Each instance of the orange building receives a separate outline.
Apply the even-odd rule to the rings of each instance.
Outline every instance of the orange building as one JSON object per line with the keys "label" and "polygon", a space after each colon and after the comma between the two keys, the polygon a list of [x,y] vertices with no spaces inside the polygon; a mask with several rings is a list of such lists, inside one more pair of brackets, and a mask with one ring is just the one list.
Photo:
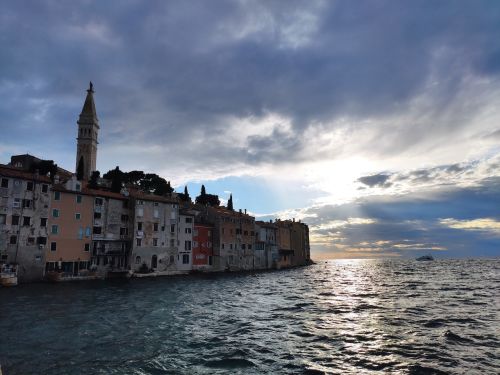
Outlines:
{"label": "orange building", "polygon": [[94,197],[82,193],[82,187],[80,182],[73,178],[64,185],[53,185],[52,190],[52,202],[49,217],[49,238],[46,253],[46,272],[49,277],[57,275],[57,278],[68,278],[80,276],[89,276],[89,270],[91,251]]}

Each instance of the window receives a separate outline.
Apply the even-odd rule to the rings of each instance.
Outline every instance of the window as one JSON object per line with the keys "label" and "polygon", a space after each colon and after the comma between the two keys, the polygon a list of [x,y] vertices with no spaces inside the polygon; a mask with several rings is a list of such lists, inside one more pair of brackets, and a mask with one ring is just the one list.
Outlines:
{"label": "window", "polygon": [[90,250],[90,243],[85,243],[84,247],[84,251],[87,252],[91,251]]}
{"label": "window", "polygon": [[1,181],[1,187],[4,188],[8,188],[8,184],[9,180],[6,178],[2,178]]}
{"label": "window", "polygon": [[129,218],[129,216],[127,215],[121,215],[121,221],[126,222],[128,222]]}
{"label": "window", "polygon": [[185,249],[186,251],[190,251],[191,249],[191,241],[185,241]]}
{"label": "window", "polygon": [[54,200],[59,201],[60,199],[60,193],[59,191],[55,191],[54,194]]}
{"label": "window", "polygon": [[37,237],[37,244],[40,245],[45,245],[47,242],[47,237]]}
{"label": "window", "polygon": [[154,218],[158,218],[159,216],[159,210],[158,209],[154,209],[154,216],[153,214]]}
{"label": "window", "polygon": [[50,250],[52,251],[56,251],[57,249],[57,243],[55,242],[51,242],[50,245]]}
{"label": "window", "polygon": [[23,199],[22,202],[22,207],[25,208],[31,208],[31,205],[32,201],[28,199]]}
{"label": "window", "polygon": [[85,234],[86,237],[90,237],[91,233],[91,231],[90,227],[86,227]]}
{"label": "window", "polygon": [[77,195],[76,198],[76,203],[78,203],[78,204],[82,203],[82,197],[81,195]]}
{"label": "window", "polygon": [[188,234],[192,233],[192,232],[191,228],[185,228],[185,233]]}
{"label": "window", "polygon": [[158,239],[157,238],[153,238],[153,246],[158,246]]}
{"label": "window", "polygon": [[171,247],[175,247],[175,240],[174,239],[170,239],[170,245]]}
{"label": "window", "polygon": [[192,223],[192,218],[188,217],[185,218],[185,223]]}
{"label": "window", "polygon": [[94,219],[101,219],[102,216],[101,212],[94,212]]}
{"label": "window", "polygon": [[241,247],[242,250],[245,250],[246,246],[245,244],[242,244]]}
{"label": "window", "polygon": [[42,193],[47,193],[48,191],[48,185],[46,184],[42,184],[42,188],[41,189]]}
{"label": "window", "polygon": [[40,226],[42,227],[46,227],[47,225],[47,218],[41,218],[40,221]]}
{"label": "window", "polygon": [[137,229],[138,231],[142,231],[143,227],[143,223],[141,222],[137,222]]}
{"label": "window", "polygon": [[123,201],[123,203],[122,207],[126,209],[127,207],[128,209],[128,200],[124,200],[126,201]]}
{"label": "window", "polygon": [[103,199],[101,198],[95,198],[95,206],[102,206],[103,204]]}
{"label": "window", "polygon": [[81,213],[75,213],[75,218],[76,220],[80,220],[81,218]]}
{"label": "window", "polygon": [[76,191],[81,191],[81,185],[78,183],[76,183],[75,188]]}
{"label": "window", "polygon": [[33,246],[35,243],[35,238],[33,237],[28,237],[26,244],[29,246]]}
{"label": "window", "polygon": [[11,237],[10,235],[10,242],[8,242],[12,245],[15,245],[17,242],[17,237],[16,235],[12,235]]}
{"label": "window", "polygon": [[250,251],[252,249],[252,245],[250,244],[247,245],[247,246]]}
{"label": "window", "polygon": [[53,217],[59,217],[60,212],[59,211],[58,209],[53,209],[52,214]]}
{"label": "window", "polygon": [[124,227],[121,227],[120,230],[120,234],[121,236],[125,236],[128,235],[128,228]]}
{"label": "window", "polygon": [[171,224],[170,232],[173,233],[175,233],[175,224]]}
{"label": "window", "polygon": [[140,256],[136,256],[135,261],[136,264],[140,264],[141,262],[141,257]]}
{"label": "window", "polygon": [[58,234],[58,225],[52,225],[51,228],[51,233],[54,234]]}
{"label": "window", "polygon": [[137,215],[138,217],[142,217],[144,213],[144,209],[141,207],[139,208],[137,208]]}
{"label": "window", "polygon": [[30,226],[31,220],[31,218],[27,216],[24,216],[23,219],[23,226]]}
{"label": "window", "polygon": [[19,208],[20,206],[20,198],[14,198],[13,207],[14,208]]}
{"label": "window", "polygon": [[158,228],[158,223],[154,223],[153,228],[154,231],[157,232],[159,227]]}
{"label": "window", "polygon": [[11,225],[19,225],[19,218],[21,218],[17,215],[12,215],[11,221]]}
{"label": "window", "polygon": [[154,206],[159,206],[159,203],[158,202],[154,202]]}
{"label": "window", "polygon": [[183,254],[182,260],[183,262],[183,264],[189,264],[189,254]]}
{"label": "window", "polygon": [[6,214],[0,214],[0,225],[5,224],[6,224]]}
{"label": "window", "polygon": [[225,246],[224,243],[222,243],[221,247],[223,250]]}
{"label": "window", "polygon": [[208,259],[208,263],[210,266],[214,263],[213,262],[212,256],[209,256]]}
{"label": "window", "polygon": [[98,226],[94,226],[93,229],[93,234],[101,234],[102,232],[102,227]]}
{"label": "window", "polygon": [[248,231],[244,231],[244,235],[247,236],[248,235]]}
{"label": "window", "polygon": [[26,190],[29,191],[33,191],[33,182],[29,181],[28,180]]}
{"label": "window", "polygon": [[142,243],[142,239],[138,238],[136,240],[136,245],[137,247],[141,247]]}
{"label": "window", "polygon": [[233,248],[233,244],[231,242],[230,247],[231,251]]}
{"label": "window", "polygon": [[143,205],[144,203],[144,201],[142,200],[138,200],[137,203],[137,205]]}

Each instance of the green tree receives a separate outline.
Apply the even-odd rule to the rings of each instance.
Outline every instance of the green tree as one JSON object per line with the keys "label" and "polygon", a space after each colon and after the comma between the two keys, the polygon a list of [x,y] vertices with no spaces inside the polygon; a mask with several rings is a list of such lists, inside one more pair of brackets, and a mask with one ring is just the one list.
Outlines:
{"label": "green tree", "polygon": [[227,208],[229,210],[234,211],[233,207],[233,203],[232,194],[230,194],[230,197],[228,201]]}
{"label": "green tree", "polygon": [[98,171],[93,171],[91,175],[91,177],[89,181],[88,187],[92,189],[97,189],[98,187],[98,181],[100,177],[100,172]]}

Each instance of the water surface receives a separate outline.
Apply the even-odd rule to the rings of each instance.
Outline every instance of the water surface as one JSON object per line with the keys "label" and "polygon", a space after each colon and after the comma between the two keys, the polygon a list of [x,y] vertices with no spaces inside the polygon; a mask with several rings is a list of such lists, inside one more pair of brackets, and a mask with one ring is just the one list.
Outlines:
{"label": "water surface", "polygon": [[287,374],[496,374],[500,372],[500,319],[499,315],[500,277],[500,260],[440,260],[432,262],[400,261],[330,261],[299,269],[242,275],[228,275],[64,284],[35,284],[0,290],[0,361],[5,375],[24,374],[199,374],[226,373],[255,374],[260,373]]}

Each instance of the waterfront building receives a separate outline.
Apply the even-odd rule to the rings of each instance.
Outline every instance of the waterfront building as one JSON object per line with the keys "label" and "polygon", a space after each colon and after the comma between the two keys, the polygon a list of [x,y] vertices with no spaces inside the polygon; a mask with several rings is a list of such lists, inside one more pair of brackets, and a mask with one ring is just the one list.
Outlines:
{"label": "waterfront building", "polygon": [[79,173],[79,169],[81,169],[82,179],[89,180],[92,172],[96,170],[97,152],[99,125],[93,96],[94,92],[92,82],[90,82],[90,86],[87,91],[87,95],[77,123],[78,125],[77,142],[76,165],[75,170],[78,175]]}
{"label": "waterfront building", "polygon": [[45,259],[46,277],[58,281],[71,279],[92,278],[97,276],[89,271],[90,266],[94,204],[94,197],[82,192],[82,182],[76,180],[76,175],[64,183],[53,185],[51,193],[52,197],[49,217],[48,221],[49,235]]}
{"label": "waterfront building", "polygon": [[213,233],[214,229],[213,225],[195,221],[193,235],[193,249],[192,260],[193,270],[204,271],[211,271],[213,268]]}
{"label": "waterfront building", "polygon": [[309,234],[307,225],[293,219],[290,223],[290,243],[293,254],[292,265],[297,266],[306,264],[310,260],[309,247],[309,243],[308,236]]}
{"label": "waterfront building", "polygon": [[276,268],[279,262],[280,258],[278,250],[277,236],[278,227],[270,221],[271,222],[256,221],[255,225],[256,229],[256,238],[255,247],[256,259],[258,259],[258,268]]}
{"label": "waterfront building", "polygon": [[230,270],[230,271],[254,269],[254,254],[253,250],[255,239],[255,218],[247,214],[246,212],[230,210],[224,207],[207,207],[204,213],[208,222],[214,224],[213,249],[215,270]]}
{"label": "waterfront building", "polygon": [[193,239],[194,219],[195,215],[187,210],[184,209],[179,211],[178,238],[178,245],[177,266],[177,270],[187,272],[192,269],[192,255]]}
{"label": "waterfront building", "polygon": [[179,212],[178,203],[176,199],[148,194],[135,190],[131,190],[130,194],[133,207],[133,236],[131,262],[131,268],[134,273],[142,275],[153,274],[174,274],[179,273],[177,268],[178,242],[178,222]]}
{"label": "waterfront building", "polygon": [[291,247],[291,221],[287,220],[285,221],[280,220],[276,220],[275,223],[278,229],[277,232],[277,236],[278,252],[280,256],[277,264],[277,268],[291,267],[293,263],[293,254],[294,252]]}
{"label": "waterfront building", "polygon": [[93,209],[92,242],[91,263],[100,275],[107,277],[124,276],[128,274],[130,257],[132,245],[133,221],[133,213],[127,191],[123,189],[122,193],[117,193],[100,189],[85,189],[85,192],[93,197]]}
{"label": "waterfront building", "polygon": [[52,182],[48,177],[24,171],[5,165],[0,165],[0,263],[9,263],[18,264],[18,277],[20,282],[38,280],[43,277],[44,267],[45,250],[48,235],[47,231],[50,206],[50,190]]}

